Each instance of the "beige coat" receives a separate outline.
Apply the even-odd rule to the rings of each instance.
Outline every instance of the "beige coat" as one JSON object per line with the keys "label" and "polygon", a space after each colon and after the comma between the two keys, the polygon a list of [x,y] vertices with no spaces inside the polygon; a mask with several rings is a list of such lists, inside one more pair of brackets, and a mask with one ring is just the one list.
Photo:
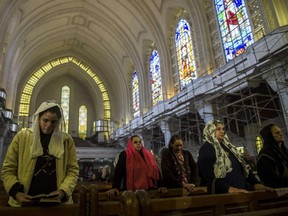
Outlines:
{"label": "beige coat", "polygon": [[[15,183],[19,182],[24,185],[24,193],[28,193],[37,159],[31,155],[31,146],[33,142],[33,133],[32,129],[26,129],[17,133],[10,145],[7,152],[6,157],[3,164],[2,173],[2,178],[4,185],[6,191],[8,192]],[[76,185],[79,173],[79,169],[77,161],[75,146],[74,142],[72,138],[69,134],[62,132],[63,136],[64,154],[59,158],[56,157],[56,168],[57,184],[57,188],[64,190],[67,195],[69,199],[66,203],[72,203],[72,193]],[[11,197],[10,197],[9,201],[9,205],[14,206],[20,206],[18,202]]]}

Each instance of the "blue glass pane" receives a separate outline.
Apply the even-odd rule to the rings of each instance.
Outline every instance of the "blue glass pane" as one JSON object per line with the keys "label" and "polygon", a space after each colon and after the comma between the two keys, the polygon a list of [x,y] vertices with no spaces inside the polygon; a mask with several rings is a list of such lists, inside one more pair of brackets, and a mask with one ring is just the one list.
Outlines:
{"label": "blue glass pane", "polygon": [[215,5],[218,21],[220,28],[223,46],[224,48],[226,59],[228,61],[246,51],[247,47],[253,43],[254,41],[251,27],[244,0],[215,0]]}
{"label": "blue glass pane", "polygon": [[153,50],[150,57],[150,81],[151,85],[152,101],[153,105],[156,105],[158,102],[163,100],[162,83],[161,79],[160,62],[159,55],[157,51],[155,50]]}

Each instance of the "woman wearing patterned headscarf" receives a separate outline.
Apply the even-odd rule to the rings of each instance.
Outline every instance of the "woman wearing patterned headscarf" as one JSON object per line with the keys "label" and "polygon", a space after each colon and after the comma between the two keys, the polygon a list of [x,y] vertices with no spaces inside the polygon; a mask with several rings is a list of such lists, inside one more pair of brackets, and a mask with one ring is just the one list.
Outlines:
{"label": "woman wearing patterned headscarf", "polygon": [[264,141],[264,145],[259,154],[257,162],[257,166],[258,174],[262,182],[267,186],[275,188],[288,187],[288,151],[284,144],[284,138],[280,128],[274,124],[270,124],[262,129],[260,133]]}
{"label": "woman wearing patterned headscarf", "polygon": [[77,182],[79,171],[76,155],[75,145],[71,136],[61,130],[63,123],[62,110],[59,104],[54,101],[47,101],[42,103],[33,116],[33,123],[32,128],[25,129],[18,132],[12,141],[7,152],[3,165],[2,172],[2,178],[6,191],[10,194],[9,204],[12,206],[19,206],[33,203],[32,196],[39,194],[46,194],[53,193],[58,194],[59,200],[68,203],[72,203],[72,193]]}
{"label": "woman wearing patterned headscarf", "polygon": [[[119,194],[119,190],[122,189],[123,191],[127,190],[148,189],[152,189],[157,187],[157,182],[159,179],[159,170],[153,155],[150,151],[143,147],[141,138],[137,135],[133,135],[128,141],[126,150],[120,153],[118,162],[116,166],[112,182],[112,189],[107,192],[109,198],[114,199]],[[122,183],[122,188],[120,187]]]}
{"label": "woman wearing patterned headscarf", "polygon": [[251,189],[268,189],[261,185],[258,179],[257,180],[250,168],[238,152],[235,146],[231,144],[229,140],[227,135],[224,131],[224,126],[222,122],[218,121],[214,121],[212,122],[208,122],[203,131],[205,144],[200,148],[198,160],[198,163],[200,171],[200,176],[207,184],[208,192],[213,193],[244,193]]}

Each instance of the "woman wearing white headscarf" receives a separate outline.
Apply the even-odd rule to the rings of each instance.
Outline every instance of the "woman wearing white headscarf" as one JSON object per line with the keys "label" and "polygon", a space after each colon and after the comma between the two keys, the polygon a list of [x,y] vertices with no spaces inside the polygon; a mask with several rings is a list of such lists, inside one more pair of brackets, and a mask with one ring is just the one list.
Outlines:
{"label": "woman wearing white headscarf", "polygon": [[72,203],[72,193],[76,185],[79,173],[79,169],[77,161],[74,141],[70,135],[61,131],[63,123],[63,116],[61,107],[56,101],[47,101],[42,103],[33,116],[33,123],[32,127],[19,131],[13,139],[9,147],[3,164],[2,173],[2,178],[5,189],[10,194],[9,205],[16,206],[26,205],[32,203],[32,196],[39,194],[57,193],[60,201],[67,203]]}
{"label": "woman wearing white headscarf", "polygon": [[206,125],[203,132],[205,144],[201,147],[199,153],[198,161],[200,176],[207,184],[208,192],[212,193],[244,193],[251,189],[269,189],[261,184],[258,179],[254,176],[253,172],[238,152],[235,146],[231,144],[224,130],[224,126],[222,122],[215,120],[217,121],[210,122]]}

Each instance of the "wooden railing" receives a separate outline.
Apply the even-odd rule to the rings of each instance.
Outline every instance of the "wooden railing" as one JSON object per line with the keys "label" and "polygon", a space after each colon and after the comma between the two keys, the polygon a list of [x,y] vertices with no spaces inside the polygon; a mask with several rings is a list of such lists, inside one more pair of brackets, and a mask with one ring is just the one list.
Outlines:
{"label": "wooden railing", "polygon": [[[262,213],[266,210],[271,210],[266,212],[269,216],[268,212],[281,211],[288,212],[288,188],[283,189],[278,189],[274,191],[256,191],[247,193],[231,194],[203,195],[180,197],[159,198],[151,199],[149,200],[147,191],[139,191],[135,193],[142,193],[141,197],[148,197],[144,200],[145,212],[146,215],[160,216],[161,215],[225,215],[236,214],[261,211]],[[142,205],[140,201],[140,208],[142,211]]]}
{"label": "wooden railing", "polygon": [[228,194],[208,195],[205,187],[197,188],[193,193],[189,194],[184,189],[152,190],[149,191],[141,190],[120,193],[120,196],[115,200],[109,200],[105,190],[112,187],[102,184],[88,184],[84,185],[78,185],[73,195],[74,205],[61,205],[50,207],[26,207],[16,208],[8,207],[7,202],[0,202],[0,216],[25,215],[64,216],[68,215],[91,216],[119,215],[132,216],[140,216],[193,215],[247,215],[288,215],[288,188],[276,189],[273,191],[257,191],[239,194]]}

